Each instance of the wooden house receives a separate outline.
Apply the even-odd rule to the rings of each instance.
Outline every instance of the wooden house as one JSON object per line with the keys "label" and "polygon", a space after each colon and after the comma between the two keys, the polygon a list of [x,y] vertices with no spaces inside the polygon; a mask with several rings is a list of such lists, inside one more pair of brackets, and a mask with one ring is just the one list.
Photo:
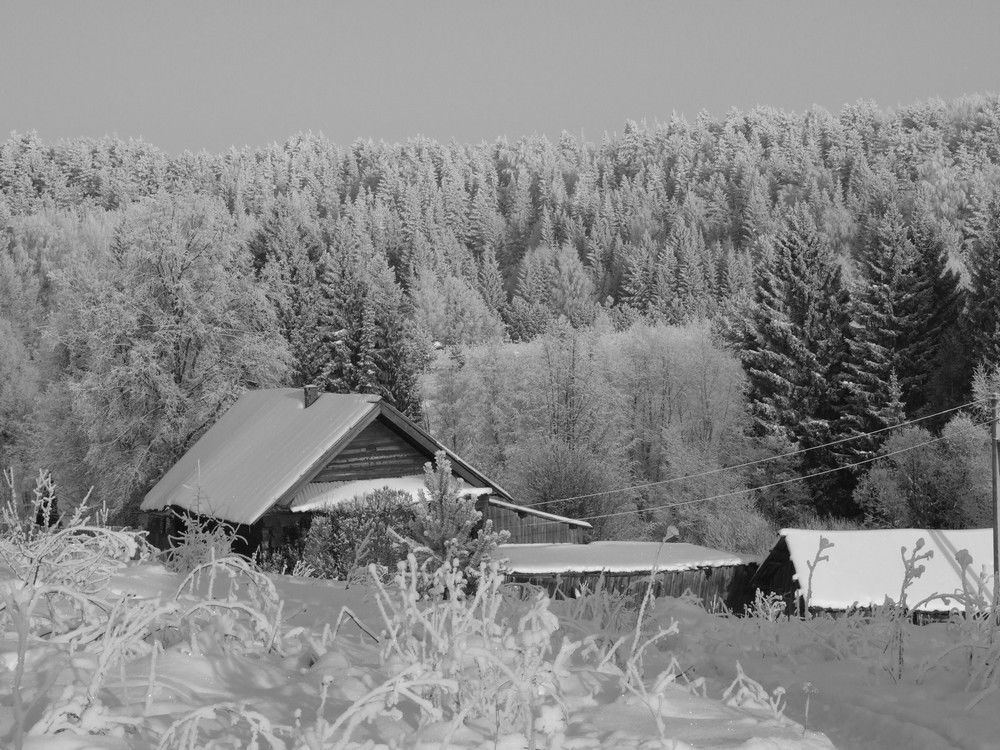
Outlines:
{"label": "wooden house", "polygon": [[511,581],[539,585],[550,593],[571,596],[584,587],[592,592],[600,581],[604,590],[642,595],[652,579],[654,596],[680,596],[688,591],[710,607],[720,603],[731,607],[739,600],[756,565],[737,555],[688,543],[666,543],[639,541],[598,541],[587,544],[508,544],[500,547],[499,557],[506,559]]}
{"label": "wooden house", "polygon": [[788,614],[798,614],[806,609],[836,613],[856,608],[865,609],[883,605],[887,599],[899,603],[905,574],[904,554],[908,559],[920,545],[919,554],[932,553],[914,563],[924,568],[921,575],[913,579],[906,592],[906,605],[916,613],[945,615],[954,609],[964,611],[964,596],[946,596],[968,591],[986,601],[992,601],[992,529],[950,530],[904,529],[825,530],[783,529],[776,544],[752,577],[747,592],[750,599],[755,591],[783,596]]}
{"label": "wooden house", "polygon": [[463,482],[463,494],[475,496],[478,509],[499,529],[509,529],[513,541],[578,542],[591,524],[516,504],[506,491],[442,445],[425,430],[376,395],[322,393],[310,387],[303,389],[271,389],[246,392],[184,455],[146,495],[140,507],[151,543],[164,548],[178,528],[177,510],[229,522],[246,541],[244,551],[285,544],[298,538],[315,512],[385,486],[415,494],[422,485],[423,466],[442,450],[449,454],[453,474]]}

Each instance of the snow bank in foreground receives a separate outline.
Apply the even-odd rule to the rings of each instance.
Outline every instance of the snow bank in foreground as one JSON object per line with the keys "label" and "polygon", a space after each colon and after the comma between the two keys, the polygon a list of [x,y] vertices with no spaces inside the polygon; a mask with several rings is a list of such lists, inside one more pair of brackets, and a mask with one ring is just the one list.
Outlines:
{"label": "snow bank in foreground", "polygon": [[507,560],[509,569],[515,574],[534,575],[565,573],[647,573],[655,569],[659,571],[680,571],[706,567],[719,567],[745,564],[745,560],[734,554],[686,543],[630,542],[603,541],[587,544],[554,543],[550,544],[508,544],[500,547],[499,556]]}
{"label": "snow bank in foreground", "polygon": [[[913,605],[933,595],[961,592],[964,586],[973,591],[980,591],[988,601],[992,600],[992,531],[988,529],[960,530],[931,530],[911,529],[828,531],[785,529],[780,532],[787,542],[796,577],[803,592],[811,592],[810,606],[842,610],[856,604],[863,607],[883,604],[887,597],[898,601],[905,570],[900,551],[905,547],[908,558],[919,539],[925,540],[922,552],[933,551],[933,556],[918,563],[926,569],[907,592],[908,604]],[[954,608],[963,609],[960,602],[935,599],[919,606],[924,611],[949,611]],[[819,552],[821,536],[834,545],[821,552],[827,558],[816,565],[810,588],[809,565]],[[971,564],[963,565],[963,550],[971,559]]]}

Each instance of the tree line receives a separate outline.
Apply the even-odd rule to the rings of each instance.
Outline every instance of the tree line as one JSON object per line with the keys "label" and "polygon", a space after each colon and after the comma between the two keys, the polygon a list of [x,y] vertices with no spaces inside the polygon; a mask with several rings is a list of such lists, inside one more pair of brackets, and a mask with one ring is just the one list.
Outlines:
{"label": "tree line", "polygon": [[[91,488],[127,516],[146,489],[245,388],[315,383],[332,390],[377,392],[516,488],[523,502],[544,502],[679,476],[695,465],[728,466],[747,458],[810,449],[792,458],[724,476],[746,487],[804,473],[821,474],[807,483],[754,494],[742,510],[779,524],[816,512],[889,524],[923,516],[924,510],[883,512],[890,495],[920,505],[919,492],[876,481],[867,462],[900,436],[885,427],[919,417],[929,440],[942,435],[954,414],[931,417],[995,389],[1000,340],[1000,98],[980,96],[884,111],[871,102],[793,113],[765,108],[651,124],[631,122],[599,143],[532,137],[470,145],[419,138],[391,144],[360,140],[346,147],[308,133],[268,147],[169,155],[142,141],[82,138],[48,144],[32,133],[14,134],[0,145],[0,457],[4,465],[50,467],[69,499]],[[674,494],[608,493],[568,513],[660,504],[695,490],[667,485]],[[711,369],[695,377],[671,352],[693,347],[727,363],[725,393],[712,390]],[[503,417],[504,400],[522,400],[546,418]],[[686,384],[659,404],[639,403],[666,382]],[[657,513],[637,514],[643,528],[613,533],[659,533]],[[947,523],[972,523],[946,502],[935,516]],[[731,417],[722,428],[712,422],[721,403]],[[692,426],[698,421],[716,431],[708,441]],[[970,409],[970,431],[983,414]]]}

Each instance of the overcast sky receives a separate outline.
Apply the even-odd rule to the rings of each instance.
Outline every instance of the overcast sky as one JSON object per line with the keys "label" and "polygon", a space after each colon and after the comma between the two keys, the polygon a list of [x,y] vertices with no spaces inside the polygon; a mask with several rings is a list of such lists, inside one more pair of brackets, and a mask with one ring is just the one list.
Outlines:
{"label": "overcast sky", "polygon": [[704,109],[716,114],[761,103],[799,111],[815,103],[832,110],[864,97],[892,107],[922,99],[1000,90],[1000,2],[889,0],[834,1],[764,0],[615,1],[455,2],[257,2],[64,2],[0,0],[0,133],[36,129],[45,139],[110,133],[149,140],[170,152],[279,141],[300,130],[319,131],[338,143],[361,137],[394,140],[417,134],[466,141],[568,130],[594,140],[621,127],[626,119],[665,119],[675,112],[691,116]]}

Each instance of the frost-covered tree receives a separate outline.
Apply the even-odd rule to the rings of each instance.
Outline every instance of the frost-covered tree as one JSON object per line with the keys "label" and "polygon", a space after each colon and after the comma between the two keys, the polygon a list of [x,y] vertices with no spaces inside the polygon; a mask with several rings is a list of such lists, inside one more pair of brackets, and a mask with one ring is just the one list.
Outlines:
{"label": "frost-covered tree", "polygon": [[418,415],[417,373],[420,353],[407,325],[403,291],[384,259],[375,252],[369,237],[354,229],[330,249],[323,261],[323,269],[319,323],[322,333],[322,356],[324,363],[319,383],[332,392],[362,392],[380,395],[401,411],[413,416]]}
{"label": "frost-covered tree", "polygon": [[0,314],[0,467],[17,469],[17,480],[28,478],[29,447],[34,436],[35,402],[39,385],[39,375],[38,370],[15,327]]}
{"label": "frost-covered tree", "polygon": [[972,366],[983,364],[990,368],[1000,361],[1000,188],[991,187],[987,195],[980,198],[969,223],[971,235],[967,250],[969,271],[971,279],[966,315],[964,320],[966,345]]}
{"label": "frost-covered tree", "polygon": [[420,491],[415,509],[415,518],[410,528],[410,542],[416,554],[423,559],[429,558],[436,562],[435,567],[449,560],[474,569],[482,562],[487,561],[495,554],[497,546],[509,537],[507,531],[495,532],[489,519],[482,523],[482,514],[475,507],[475,498],[461,494],[462,482],[451,473],[451,463],[446,452],[439,450],[432,465],[429,461],[424,467],[424,489]]}
{"label": "frost-covered tree", "polygon": [[903,365],[900,371],[900,386],[907,413],[910,417],[939,412],[961,403],[966,393],[968,374],[971,366],[961,340],[960,322],[967,295],[959,275],[951,265],[952,254],[957,254],[957,232],[938,221],[934,216],[930,198],[924,193],[915,202],[910,223],[910,240],[915,248],[909,287],[901,302],[904,319],[909,323],[907,331],[900,334]]}
{"label": "frost-covered tree", "polygon": [[[47,333],[47,342],[62,371],[59,378],[47,385],[43,398],[51,401],[65,421],[49,423],[42,456],[65,470],[59,484],[83,489],[94,484],[101,500],[130,519],[142,494],[246,388],[280,384],[286,373],[287,350],[266,297],[254,283],[253,272],[241,241],[243,230],[218,201],[190,195],[159,195],[131,207],[122,217],[109,246],[98,258],[82,260],[56,276],[60,306]],[[85,476],[69,477],[61,454],[69,441],[76,450],[85,445],[81,459]]]}
{"label": "frost-covered tree", "polygon": [[909,426],[893,433],[880,450],[887,457],[875,463],[860,481],[855,492],[855,500],[864,513],[866,525],[878,528],[980,528],[989,524],[991,517],[991,489],[989,473],[982,470],[989,454],[989,440],[986,428],[976,425],[968,416],[959,415],[946,424],[940,442],[932,442],[932,434],[922,427]]}
{"label": "frost-covered tree", "polygon": [[319,322],[321,312],[322,292],[320,281],[322,274],[323,247],[313,222],[301,200],[279,197],[260,227],[251,236],[248,244],[256,271],[275,309],[279,325],[291,355],[290,384],[298,386],[317,382],[322,374],[325,361]]}
{"label": "frost-covered tree", "polygon": [[[844,333],[846,326],[846,295],[842,287],[840,270],[823,236],[818,233],[812,219],[800,209],[791,217],[775,243],[757,279],[756,299],[740,345],[743,365],[747,374],[751,433],[765,442],[776,441],[799,449],[820,446],[837,438],[837,424],[842,412],[838,407],[835,385],[839,377],[839,365],[844,359]],[[850,512],[850,485],[840,485],[836,476],[833,483],[827,480],[812,486],[817,502],[827,505],[826,511]],[[810,450],[797,464],[796,471],[807,473],[835,466],[836,458],[826,450]]]}
{"label": "frost-covered tree", "polygon": [[900,210],[893,203],[878,215],[873,215],[865,231],[859,254],[859,277],[852,291],[850,303],[850,333],[846,341],[846,356],[839,386],[843,390],[842,413],[839,422],[841,436],[854,438],[837,448],[837,452],[852,460],[864,459],[872,456],[884,438],[881,434],[872,436],[865,435],[899,423],[905,419],[898,375],[909,376],[903,351],[918,328],[917,311],[906,303],[912,302],[916,256]]}

